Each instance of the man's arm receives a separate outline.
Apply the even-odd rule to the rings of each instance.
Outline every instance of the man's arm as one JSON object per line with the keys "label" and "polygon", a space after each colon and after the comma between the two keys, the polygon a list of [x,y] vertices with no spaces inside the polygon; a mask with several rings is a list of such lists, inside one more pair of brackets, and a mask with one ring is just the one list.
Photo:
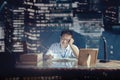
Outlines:
{"label": "man's arm", "polygon": [[44,56],[45,61],[46,60],[54,58],[53,54],[52,53],[53,44],[52,44]]}
{"label": "man's arm", "polygon": [[44,58],[45,60],[52,59],[53,59],[53,56],[49,54],[47,55],[45,55]]}
{"label": "man's arm", "polygon": [[73,52],[76,57],[77,59],[79,55],[79,51],[78,47],[73,44],[74,40],[72,37],[69,42],[69,44]]}

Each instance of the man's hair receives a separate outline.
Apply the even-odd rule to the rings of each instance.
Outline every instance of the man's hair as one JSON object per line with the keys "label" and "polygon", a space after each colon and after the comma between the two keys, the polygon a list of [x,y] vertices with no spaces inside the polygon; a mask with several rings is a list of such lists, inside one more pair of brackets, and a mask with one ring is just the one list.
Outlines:
{"label": "man's hair", "polygon": [[71,30],[64,30],[61,32],[61,36],[64,36],[62,35],[67,34],[73,36],[73,34]]}

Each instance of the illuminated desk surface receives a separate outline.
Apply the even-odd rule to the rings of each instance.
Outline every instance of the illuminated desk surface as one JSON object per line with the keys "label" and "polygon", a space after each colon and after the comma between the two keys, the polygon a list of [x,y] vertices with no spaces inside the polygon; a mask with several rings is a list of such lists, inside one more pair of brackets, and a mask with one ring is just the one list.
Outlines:
{"label": "illuminated desk surface", "polygon": [[[74,59],[66,59],[62,60],[56,60],[50,61],[52,60],[46,61],[41,62],[36,65],[27,65],[19,63],[16,64],[15,69],[12,73],[10,72],[11,73],[6,72],[4,76],[6,76],[0,79],[3,80],[11,80],[13,78],[17,80],[19,79],[20,80],[118,80],[118,79],[120,80],[119,73],[120,75],[120,61],[112,60],[110,62],[104,63],[100,63],[99,60],[97,62],[95,66],[88,67],[84,66],[82,66],[78,65],[78,61]],[[9,76],[10,75],[12,76]]]}
{"label": "illuminated desk surface", "polygon": [[90,67],[78,65],[78,61],[75,59],[62,59],[58,60],[52,60],[44,61],[40,62],[35,65],[31,65],[21,64],[20,63],[16,64],[16,68],[29,69],[50,69],[48,68],[52,69],[56,68],[54,69],[64,69],[62,68],[67,69],[120,69],[120,61],[114,60],[109,61],[111,62],[102,63],[98,61],[100,60],[97,61],[95,66],[90,66]]}

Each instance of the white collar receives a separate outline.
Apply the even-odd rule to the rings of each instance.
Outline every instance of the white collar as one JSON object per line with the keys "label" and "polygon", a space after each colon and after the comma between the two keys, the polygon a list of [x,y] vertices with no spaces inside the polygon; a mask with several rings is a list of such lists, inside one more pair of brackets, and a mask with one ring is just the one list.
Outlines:
{"label": "white collar", "polygon": [[[70,46],[68,43],[68,46],[65,48],[63,49],[69,50]],[[61,46],[59,42],[60,47],[61,49]]]}

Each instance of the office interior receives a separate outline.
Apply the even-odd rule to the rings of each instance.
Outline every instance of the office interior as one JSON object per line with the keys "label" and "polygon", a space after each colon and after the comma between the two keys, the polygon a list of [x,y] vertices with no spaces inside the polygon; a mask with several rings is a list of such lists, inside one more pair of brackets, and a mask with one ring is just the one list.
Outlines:
{"label": "office interior", "polygon": [[85,49],[93,48],[98,49],[98,54],[97,59],[102,60],[100,59],[111,61],[111,60],[115,60],[119,61],[120,59],[120,6],[120,1],[118,0],[0,0],[0,61],[2,73],[1,74],[5,72],[13,72],[16,62],[20,60],[20,55],[25,54],[42,54],[44,55],[49,48],[51,44],[55,42],[59,42],[59,36],[61,31],[65,29],[69,29],[73,31],[74,43],[80,49],[84,48]]}

